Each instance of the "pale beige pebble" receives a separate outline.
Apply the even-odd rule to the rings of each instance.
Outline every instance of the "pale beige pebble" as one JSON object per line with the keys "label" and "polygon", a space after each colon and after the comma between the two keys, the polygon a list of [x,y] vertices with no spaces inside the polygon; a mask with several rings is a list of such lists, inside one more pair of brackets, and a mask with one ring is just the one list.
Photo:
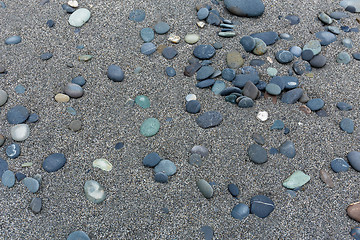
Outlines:
{"label": "pale beige pebble", "polygon": [[113,167],[111,163],[107,160],[102,158],[101,159],[97,159],[94,161],[93,162],[93,167],[96,167],[101,169],[105,171],[111,171]]}
{"label": "pale beige pebble", "polygon": [[329,174],[323,169],[321,170],[320,171],[320,176],[321,180],[331,188],[335,187],[334,186],[334,184]]}
{"label": "pale beige pebble", "polygon": [[267,57],[267,59],[269,63],[273,63],[273,61],[271,57]]}
{"label": "pale beige pebble", "polygon": [[185,99],[186,99],[187,103],[188,102],[192,100],[196,100],[197,98],[195,94],[188,94]]}
{"label": "pale beige pebble", "polygon": [[186,35],[184,39],[186,43],[190,44],[194,44],[199,41],[200,37],[200,35],[194,33],[190,33]]}
{"label": "pale beige pebble", "polygon": [[59,93],[55,95],[55,100],[58,102],[65,103],[69,101],[70,99],[70,97],[68,95],[60,93]]}
{"label": "pale beige pebble", "polygon": [[178,36],[174,34],[170,34],[169,38],[168,39],[170,42],[175,43],[176,43],[176,44],[180,42],[180,36]]}
{"label": "pale beige pebble", "polygon": [[72,7],[75,8],[77,8],[79,6],[77,1],[75,0],[69,0],[67,4]]}
{"label": "pale beige pebble", "polygon": [[206,23],[202,21],[198,21],[197,24],[198,27],[203,28],[204,28],[205,24]]}

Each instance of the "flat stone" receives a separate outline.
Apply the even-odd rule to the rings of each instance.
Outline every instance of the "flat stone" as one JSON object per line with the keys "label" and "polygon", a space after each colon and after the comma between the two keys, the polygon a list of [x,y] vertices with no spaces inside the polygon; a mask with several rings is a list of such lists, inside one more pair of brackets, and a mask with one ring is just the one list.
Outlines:
{"label": "flat stone", "polygon": [[243,97],[239,97],[241,98],[238,102],[238,106],[241,108],[250,108],[254,106],[254,102],[251,98],[244,96]]}
{"label": "flat stone", "polygon": [[177,56],[178,53],[176,49],[172,47],[166,47],[162,52],[163,57],[169,60],[173,59],[176,55]]}
{"label": "flat stone", "polygon": [[240,75],[236,75],[235,79],[232,82],[232,84],[236,87],[240,88],[244,88],[247,82],[252,82],[255,86],[259,81],[260,79],[258,74],[238,74]]}
{"label": "flat stone", "polygon": [[268,158],[267,157],[267,153],[265,149],[259,145],[255,144],[251,144],[247,151],[247,152],[250,159],[252,161],[255,163],[260,164],[267,162]]}
{"label": "flat stone", "polygon": [[321,171],[320,169],[319,176],[320,174],[320,179],[327,185],[331,188],[335,187],[334,186],[334,184],[329,174],[323,169]]}
{"label": "flat stone", "polygon": [[27,177],[23,179],[22,182],[28,189],[30,192],[34,193],[38,191],[40,187],[39,183],[36,179],[29,177]]}
{"label": "flat stone", "polygon": [[275,209],[275,205],[273,201],[269,198],[266,196],[262,195],[258,195],[251,198],[250,203],[251,207],[250,208],[250,212],[261,218],[265,218],[270,215],[271,212]]}
{"label": "flat stone", "polygon": [[323,12],[321,12],[318,16],[319,20],[321,20],[324,24],[328,24],[328,25],[332,23],[333,22],[331,17],[325,13]]}
{"label": "flat stone", "polygon": [[161,159],[159,155],[155,152],[152,152],[145,156],[145,158],[143,160],[143,165],[147,167],[154,167],[159,163]]}
{"label": "flat stone", "polygon": [[234,79],[236,75],[236,71],[233,69],[229,68],[225,68],[222,72],[222,78],[228,81],[233,81],[233,79]]}
{"label": "flat stone", "polygon": [[146,15],[145,11],[140,9],[136,9],[136,10],[131,11],[129,15],[129,20],[136,22],[140,22],[144,21],[144,20],[146,16]]}
{"label": "flat stone", "polygon": [[264,145],[265,143],[265,139],[259,134],[256,133],[252,135],[253,140],[258,144],[260,145]]}
{"label": "flat stone", "polygon": [[286,141],[280,145],[279,149],[282,154],[289,158],[294,158],[296,154],[296,152],[294,144],[289,140]]}
{"label": "flat stone", "polygon": [[0,107],[2,106],[7,102],[8,96],[7,92],[1,89],[0,90]]}
{"label": "flat stone", "polygon": [[209,10],[208,9],[204,7],[204,8],[199,9],[198,13],[197,11],[197,16],[199,20],[203,20],[207,18],[209,14]]}
{"label": "flat stone", "polygon": [[330,17],[334,19],[339,20],[343,18],[348,18],[349,16],[347,13],[343,12],[335,11],[336,12],[331,12],[330,15]]}
{"label": "flat stone", "polygon": [[308,101],[306,105],[313,111],[317,111],[323,108],[325,104],[325,103],[322,99],[318,98],[314,99],[312,99]]}
{"label": "flat stone", "polygon": [[14,141],[18,141],[18,142],[26,140],[29,137],[30,133],[30,129],[28,125],[26,124],[18,124],[16,125],[11,127],[10,129],[11,137]]}
{"label": "flat stone", "polygon": [[71,14],[68,21],[70,25],[76,27],[80,27],[83,25],[90,19],[91,15],[90,11],[89,10],[84,8],[80,8]]}
{"label": "flat stone", "polygon": [[216,111],[209,111],[200,115],[196,120],[196,122],[200,127],[205,129],[217,126],[221,123],[223,119],[221,113],[220,113]]}
{"label": "flat stone", "polygon": [[31,209],[35,214],[40,212],[42,208],[42,200],[40,198],[36,197],[35,198],[34,197],[30,203],[30,207]]}
{"label": "flat stone", "polygon": [[209,150],[205,147],[200,145],[196,145],[191,149],[191,153],[194,154],[198,154],[203,157],[207,157],[209,154]]}
{"label": "flat stone", "polygon": [[340,123],[340,125],[339,123],[341,129],[349,134],[353,133],[354,131],[354,124],[353,120],[352,120],[348,118],[343,118]]}
{"label": "flat stone", "polygon": [[237,69],[242,66],[243,66],[244,62],[244,60],[239,52],[235,50],[228,52],[226,60],[227,60],[227,66],[232,69]]}
{"label": "flat stone", "polygon": [[74,78],[70,81],[73,83],[78,85],[82,87],[83,86],[86,84],[86,79],[82,76],[78,76]]}
{"label": "flat stone", "polygon": [[8,45],[12,45],[20,43],[22,40],[20,36],[12,36],[10,37],[5,40],[5,44]]}
{"label": "flat stone", "polygon": [[272,95],[280,95],[281,91],[281,88],[277,85],[273,83],[269,83],[268,85],[267,83],[266,90],[267,92]]}
{"label": "flat stone", "polygon": [[340,6],[341,6],[347,10],[346,8],[350,8],[349,7],[353,8],[353,11],[349,11],[352,12],[360,12],[360,2],[357,0],[344,0],[340,2]]}
{"label": "flat stone", "polygon": [[53,57],[53,54],[49,52],[45,53],[44,53],[40,55],[40,59],[44,61],[48,60]]}
{"label": "flat stone", "polygon": [[247,81],[242,91],[244,96],[246,96],[252,99],[253,100],[255,100],[259,95],[259,91],[255,85],[251,81]]}
{"label": "flat stone", "polygon": [[201,230],[204,234],[204,239],[207,240],[213,240],[214,231],[213,230],[210,226],[203,226],[200,228],[200,232]]}
{"label": "flat stone", "polygon": [[240,192],[239,189],[235,184],[231,183],[229,184],[228,185],[228,189],[230,193],[233,197],[237,197],[238,196]]}
{"label": "flat stone", "polygon": [[142,124],[140,128],[140,132],[143,136],[150,137],[156,135],[160,128],[160,122],[155,118],[147,118]]}
{"label": "flat stone", "polygon": [[234,207],[231,212],[231,215],[233,218],[241,220],[247,217],[250,213],[250,209],[246,204],[240,203],[235,206]]}
{"label": "flat stone", "polygon": [[295,25],[300,23],[300,18],[298,16],[294,15],[288,15],[284,17],[286,18],[285,19],[289,20],[290,21],[290,25]]}
{"label": "flat stone", "polygon": [[360,240],[360,227],[355,227],[351,229],[350,234],[352,237],[353,238],[356,240]]}
{"label": "flat stone", "polygon": [[84,186],[84,190],[86,198],[91,202],[98,204],[104,201],[106,197],[106,194],[104,189],[97,181],[93,180],[89,180],[85,182]]}
{"label": "flat stone", "polygon": [[20,172],[17,172],[15,175],[16,180],[19,182],[23,180],[26,176],[26,175]]}
{"label": "flat stone", "polygon": [[314,54],[312,50],[310,49],[305,49],[307,50],[303,50],[301,54],[302,59],[306,61],[310,61],[314,56]]}
{"label": "flat stone", "polygon": [[95,160],[94,160],[92,165],[94,168],[98,168],[104,171],[111,171],[113,167],[111,163],[106,159],[102,158],[100,158]]}
{"label": "flat stone", "polygon": [[350,167],[349,165],[344,159],[340,158],[334,158],[336,159],[332,160],[330,164],[333,171],[337,173],[340,172],[344,172],[348,171],[349,167]]}
{"label": "flat stone", "polygon": [[7,115],[7,121],[11,124],[20,124],[25,122],[29,116],[29,112],[28,111],[24,106],[18,105],[8,110]]}
{"label": "flat stone", "polygon": [[191,33],[189,34],[187,34],[184,39],[186,43],[190,44],[194,44],[200,40],[200,36],[199,34]]}
{"label": "flat stone", "polygon": [[204,80],[208,78],[214,73],[215,69],[211,66],[203,66],[197,71],[196,80]]}
{"label": "flat stone", "polygon": [[235,93],[242,94],[242,90],[240,88],[234,87],[229,87],[224,89],[220,92],[221,97],[222,96],[227,96],[233,93]]}
{"label": "flat stone", "polygon": [[1,180],[4,186],[8,187],[9,188],[13,187],[15,183],[15,175],[12,171],[8,170],[6,170],[2,175]]}
{"label": "flat stone", "polygon": [[216,95],[219,95],[226,87],[226,86],[225,82],[224,82],[220,80],[216,80],[212,87],[211,91]]}
{"label": "flat stone", "polygon": [[196,154],[191,154],[191,156],[190,156],[188,161],[189,163],[190,164],[194,166],[198,166],[198,167],[202,166],[202,162],[201,155],[194,153]]}
{"label": "flat stone", "polygon": [[340,63],[348,64],[351,60],[351,59],[350,55],[346,52],[341,52],[337,55],[336,60],[339,64]]}
{"label": "flat stone", "polygon": [[316,40],[312,40],[305,44],[304,48],[303,46],[303,51],[308,49],[312,51],[314,56],[319,54],[321,50],[321,46],[320,41]]}
{"label": "flat stone", "polygon": [[261,59],[253,59],[250,61],[250,65],[256,67],[257,66],[261,66],[265,64],[265,61]]}
{"label": "flat stone", "polygon": [[201,88],[206,88],[210,87],[214,85],[215,81],[214,79],[205,79],[207,80],[202,80],[202,81],[197,83],[196,86],[196,87]]}
{"label": "flat stone", "polygon": [[294,56],[299,57],[301,56],[302,50],[299,46],[295,46],[291,47],[289,51],[292,53],[293,53]]}
{"label": "flat stone", "polygon": [[82,231],[74,231],[76,232],[72,232],[68,237],[67,240],[90,240],[90,239],[86,233]]}
{"label": "flat stone", "polygon": [[201,103],[197,100],[191,100],[186,103],[186,111],[193,114],[199,113],[201,109]]}
{"label": "flat stone", "polygon": [[194,63],[190,65],[185,67],[184,75],[190,77],[194,75],[202,66],[199,62],[195,62],[197,63]]}
{"label": "flat stone", "polygon": [[348,111],[352,110],[352,106],[350,104],[343,102],[338,102],[336,105],[336,107],[340,110],[344,111]]}
{"label": "flat stone", "polygon": [[144,109],[146,109],[150,107],[150,101],[148,97],[143,95],[138,95],[137,97],[136,95],[135,102],[136,104]]}
{"label": "flat stone", "polygon": [[211,25],[218,26],[220,25],[221,21],[220,17],[216,14],[213,11],[215,10],[211,10],[206,20],[207,23]]}
{"label": "flat stone", "polygon": [[175,174],[177,170],[176,166],[175,165],[172,161],[168,160],[164,159],[166,160],[162,160],[155,166],[154,170],[155,174],[161,172],[165,173],[167,176],[171,176]]}
{"label": "flat stone", "polygon": [[255,47],[252,52],[256,55],[260,56],[266,53],[267,51],[267,47],[266,43],[262,40],[258,38],[254,38],[255,42]]}
{"label": "flat stone", "polygon": [[149,42],[144,43],[141,47],[140,50],[141,53],[146,55],[150,55],[156,51],[156,47],[153,43]]}
{"label": "flat stone", "polygon": [[275,130],[273,129],[277,130],[281,130],[284,129],[284,125],[285,126],[283,121],[279,120],[275,120],[273,124],[270,128],[270,130]]}
{"label": "flat stone", "polygon": [[154,31],[152,30],[154,29],[148,28],[143,28],[142,30],[141,28],[140,35],[144,42],[150,42],[154,39],[155,35]]}
{"label": "flat stone", "polygon": [[196,184],[199,190],[203,195],[205,198],[210,199],[213,195],[213,189],[209,183],[205,180],[203,179],[201,179],[197,181]]}
{"label": "flat stone", "polygon": [[278,40],[279,38],[277,33],[272,31],[268,31],[270,32],[264,32],[252,34],[250,35],[251,37],[260,39],[267,45],[271,45],[275,44]]}
{"label": "flat stone", "polygon": [[7,170],[8,170],[8,165],[7,161],[3,160],[5,159],[0,158],[0,175],[1,177],[3,173]]}
{"label": "flat stone", "polygon": [[325,29],[332,33],[337,35],[341,33],[341,32],[340,28],[339,28],[335,26],[327,26]]}
{"label": "flat stone", "polygon": [[212,58],[215,55],[216,51],[214,47],[210,45],[200,45],[196,46],[193,52],[194,56],[198,58],[198,59],[205,60]]}
{"label": "flat stone", "polygon": [[241,17],[257,17],[262,15],[265,9],[265,7],[262,1],[260,0],[226,0],[224,1],[225,7],[230,13],[231,13]]}
{"label": "flat stone", "polygon": [[276,52],[275,57],[278,62],[284,64],[288,63],[292,61],[294,57],[293,54],[289,51],[283,50],[279,50],[281,51]]}
{"label": "flat stone", "polygon": [[289,189],[295,189],[301,187],[307,183],[309,180],[310,182],[310,176],[305,174],[304,172],[297,170],[291,175],[283,182],[283,186]]}
{"label": "flat stone", "polygon": [[310,65],[313,67],[317,68],[321,68],[325,66],[327,60],[325,56],[321,55],[318,55],[314,57],[310,60]]}
{"label": "flat stone", "polygon": [[170,26],[167,23],[163,22],[158,22],[160,23],[157,23],[154,27],[155,32],[158,34],[163,35],[161,34],[165,34],[170,30]]}
{"label": "flat stone", "polygon": [[65,155],[61,153],[56,153],[49,155],[44,161],[42,165],[43,169],[48,172],[55,172],[57,171],[65,165],[66,161]]}
{"label": "flat stone", "polygon": [[250,36],[245,36],[240,39],[240,43],[243,47],[246,52],[252,52],[255,47],[256,43],[254,38]]}

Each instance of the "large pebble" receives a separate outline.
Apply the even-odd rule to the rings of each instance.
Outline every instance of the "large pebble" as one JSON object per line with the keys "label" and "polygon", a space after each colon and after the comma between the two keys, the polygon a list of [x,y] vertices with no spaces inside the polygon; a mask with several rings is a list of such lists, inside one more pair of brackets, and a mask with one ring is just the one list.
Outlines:
{"label": "large pebble", "polygon": [[317,111],[323,108],[323,107],[325,103],[322,99],[318,98],[314,99],[312,99],[308,101],[306,105],[313,111]]}
{"label": "large pebble", "polygon": [[269,32],[262,32],[249,35],[251,36],[251,37],[260,39],[267,45],[271,45],[275,43],[279,38],[278,39],[278,34],[275,32],[271,31]]}
{"label": "large pebble", "polygon": [[197,100],[192,100],[186,103],[186,111],[190,113],[195,114],[200,112],[201,106],[200,102]]}
{"label": "large pebble", "polygon": [[196,78],[198,80],[204,80],[210,77],[214,73],[215,69],[211,66],[203,66],[197,71]]}
{"label": "large pebble", "polygon": [[149,167],[155,167],[161,160],[160,156],[155,152],[151,152],[153,153],[150,153],[144,157],[143,162],[142,162],[144,166]]}
{"label": "large pebble", "polygon": [[260,164],[267,162],[268,158],[267,157],[267,153],[265,149],[261,146],[256,144],[251,144],[247,151],[247,152],[250,159],[252,161],[255,163]]}
{"label": "large pebble", "polygon": [[243,65],[244,64],[244,60],[239,52],[235,50],[228,52],[226,59],[227,61],[227,66],[232,69],[237,69]]}
{"label": "large pebble", "polygon": [[89,10],[84,8],[80,8],[71,14],[68,21],[70,25],[76,27],[80,27],[83,25],[90,19],[91,15],[90,11]]}
{"label": "large pebble", "polygon": [[266,53],[267,51],[267,46],[265,42],[263,40],[259,38],[254,38],[255,42],[255,48],[253,49],[253,53],[256,55],[260,56]]}
{"label": "large pebble", "polygon": [[353,120],[352,120],[348,118],[343,118],[340,123],[340,125],[339,123],[341,129],[346,132],[350,134],[354,132],[354,124]]}
{"label": "large pebble", "polygon": [[205,147],[200,145],[196,145],[191,149],[191,153],[196,154],[198,154],[202,156],[203,157],[207,157],[209,154],[209,150]]}
{"label": "large pebble", "polygon": [[321,68],[324,67],[327,61],[326,57],[322,55],[318,55],[314,57],[310,60],[310,65],[313,67],[317,68]]}
{"label": "large pebble", "polygon": [[223,119],[221,113],[220,113],[216,111],[208,111],[199,116],[196,120],[196,122],[200,127],[205,129],[217,126],[221,123]]}
{"label": "large pebble", "polygon": [[231,216],[234,218],[241,220],[245,218],[249,215],[250,211],[250,209],[246,204],[240,203],[233,207],[233,208],[231,212]]}
{"label": "large pebble", "polygon": [[21,38],[20,36],[12,36],[10,37],[5,40],[5,44],[10,45],[16,44],[20,43],[22,39]]}
{"label": "large pebble", "polygon": [[167,176],[171,176],[175,174],[177,170],[176,166],[175,165],[172,161],[168,160],[164,159],[166,160],[162,160],[155,166],[154,171],[155,173],[162,172],[166,174]]}
{"label": "large pebble", "polygon": [[232,82],[232,83],[235,87],[242,88],[246,85],[246,83],[250,81],[251,82],[255,85],[258,84],[260,79],[258,74],[238,74],[240,75],[236,75],[235,79]]}
{"label": "large pebble", "polygon": [[97,181],[93,180],[89,180],[85,182],[84,186],[84,190],[86,198],[90,201],[94,203],[100,203],[105,200],[106,196],[105,190],[104,189]]}
{"label": "large pebble", "polygon": [[353,151],[347,154],[347,158],[350,164],[355,170],[360,172],[360,152],[356,151]]}
{"label": "large pebble", "polygon": [[344,111],[348,111],[352,110],[352,106],[350,104],[343,102],[338,102],[336,105],[336,107],[340,110]]}
{"label": "large pebble", "polygon": [[244,96],[242,97],[240,97],[240,99],[238,103],[238,106],[241,108],[250,108],[254,106],[254,100],[248,97]]}
{"label": "large pebble", "polygon": [[326,31],[322,31],[315,34],[315,35],[319,40],[320,38],[320,43],[322,46],[326,46],[333,42],[337,40],[336,34],[335,36],[333,33]]}
{"label": "large pebble", "polygon": [[84,92],[83,88],[77,84],[72,83],[68,83],[65,87],[64,90],[65,94],[66,94],[71,97],[74,98],[78,98],[82,96],[83,96]]}
{"label": "large pebble", "polygon": [[155,32],[158,34],[163,35],[161,34],[165,34],[170,30],[170,26],[167,23],[163,22],[158,22],[160,23],[157,23],[154,27]]}
{"label": "large pebble", "polygon": [[3,173],[7,170],[8,170],[8,165],[7,161],[3,160],[5,159],[0,158],[0,175],[1,177]]}
{"label": "large pebble", "polygon": [[294,158],[296,154],[296,152],[294,144],[289,140],[286,141],[280,145],[279,149],[282,154],[289,158]]}
{"label": "large pebble", "polygon": [[194,56],[198,58],[199,59],[204,60],[212,58],[215,55],[216,51],[214,47],[210,45],[200,45],[196,46],[193,52]]}
{"label": "large pebble", "polygon": [[302,186],[308,182],[309,180],[310,182],[310,176],[305,174],[304,172],[297,170],[291,175],[283,182],[283,186],[289,189],[293,189],[298,188]]}
{"label": "large pebble", "polygon": [[115,65],[110,65],[107,70],[107,75],[109,79],[114,81],[115,82],[119,82],[123,81],[124,77],[124,73],[122,69],[119,66]]}
{"label": "large pebble", "polygon": [[7,92],[1,89],[0,90],[0,107],[2,106],[7,102],[8,96]]}
{"label": "large pebble", "polygon": [[303,48],[303,51],[308,49],[312,51],[314,56],[319,54],[321,50],[321,46],[320,41],[316,40],[312,40],[308,42],[307,42]]}
{"label": "large pebble", "polygon": [[66,161],[65,155],[61,153],[56,153],[49,155],[44,161],[42,165],[45,171],[49,172],[53,172],[57,171],[65,165]]}
{"label": "large pebble", "polygon": [[264,218],[270,215],[271,212],[275,209],[275,205],[273,201],[269,198],[266,196],[262,195],[258,195],[251,198],[250,203],[251,207],[250,208],[250,212],[261,218]]}
{"label": "large pebble", "polygon": [[7,119],[10,124],[20,124],[26,121],[29,116],[29,112],[28,111],[24,106],[18,105],[10,109],[7,113]]}
{"label": "large pebble", "polygon": [[39,182],[35,179],[30,177],[27,177],[23,179],[22,182],[28,189],[30,192],[34,193],[38,191],[40,186]]}
{"label": "large pebble", "polygon": [[31,210],[35,213],[39,213],[41,211],[42,205],[42,200],[40,198],[36,197],[35,198],[34,197],[30,203],[30,206]]}
{"label": "large pebble", "polygon": [[67,240],[90,240],[89,236],[84,232],[82,231],[74,231],[76,232],[72,232],[67,238]]}
{"label": "large pebble", "polygon": [[335,158],[337,159],[332,160],[330,164],[331,164],[331,167],[333,171],[337,173],[340,172],[344,172],[348,171],[349,167],[350,167],[349,165],[344,159],[340,158]]}
{"label": "large pebble", "polygon": [[350,204],[347,209],[347,213],[349,217],[359,222],[360,222],[360,202],[357,202]]}
{"label": "large pebble", "polygon": [[13,187],[15,183],[15,174],[11,171],[10,170],[6,170],[2,175],[1,180],[4,186],[5,186],[9,188]]}
{"label": "large pebble", "polygon": [[199,190],[203,195],[205,198],[210,199],[213,195],[213,189],[209,183],[205,180],[203,179],[201,179],[197,181],[196,184]]}
{"label": "large pebble", "polygon": [[261,93],[260,92],[256,86],[255,86],[253,82],[249,81],[247,81],[242,91],[244,96],[246,96],[252,99],[253,100],[257,99]]}
{"label": "large pebble", "polygon": [[246,52],[252,52],[255,47],[256,43],[254,38],[250,36],[245,36],[240,39],[240,43],[243,47]]}
{"label": "large pebble", "polygon": [[293,60],[294,56],[290,51],[283,50],[279,50],[281,51],[276,52],[275,57],[278,62],[284,64],[291,62]]}
{"label": "large pebble", "polygon": [[227,10],[233,14],[234,14],[241,17],[257,17],[262,15],[265,9],[265,7],[262,1],[260,0],[225,0],[224,3]]}
{"label": "large pebble", "polygon": [[142,124],[140,128],[140,133],[144,136],[149,137],[153,136],[159,131],[160,127],[160,122],[155,118],[147,118]]}
{"label": "large pebble", "polygon": [[14,141],[23,141],[27,139],[29,137],[30,133],[30,129],[28,125],[26,124],[18,124],[14,126],[10,129],[11,136]]}
{"label": "large pebble", "polygon": [[155,44],[154,44],[150,42],[145,42],[147,43],[144,43],[141,47],[140,51],[141,53],[146,55],[150,55],[156,51],[156,47]]}

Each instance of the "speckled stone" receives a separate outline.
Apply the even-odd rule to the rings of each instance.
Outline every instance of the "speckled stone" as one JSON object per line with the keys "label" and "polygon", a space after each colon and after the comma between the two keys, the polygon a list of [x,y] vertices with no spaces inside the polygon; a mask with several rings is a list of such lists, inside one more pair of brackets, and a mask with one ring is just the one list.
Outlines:
{"label": "speckled stone", "polygon": [[221,113],[216,111],[209,111],[200,115],[196,120],[196,122],[200,127],[205,129],[217,126],[221,123],[223,119]]}
{"label": "speckled stone", "polygon": [[106,194],[104,189],[97,181],[91,180],[89,180],[85,182],[84,186],[84,190],[86,198],[91,202],[98,204],[104,201],[106,197]]}
{"label": "speckled stone", "polygon": [[69,127],[69,128],[75,132],[76,132],[80,130],[82,126],[82,122],[79,120],[74,120],[70,122]]}
{"label": "speckled stone", "polygon": [[89,10],[84,8],[79,8],[81,9],[78,9],[70,15],[70,16],[68,21],[70,25],[76,27],[80,27],[82,26],[90,19],[91,15],[91,14]]}
{"label": "speckled stone", "polygon": [[140,128],[140,132],[143,136],[150,137],[156,135],[160,128],[160,122],[155,118],[147,118],[142,124]]}

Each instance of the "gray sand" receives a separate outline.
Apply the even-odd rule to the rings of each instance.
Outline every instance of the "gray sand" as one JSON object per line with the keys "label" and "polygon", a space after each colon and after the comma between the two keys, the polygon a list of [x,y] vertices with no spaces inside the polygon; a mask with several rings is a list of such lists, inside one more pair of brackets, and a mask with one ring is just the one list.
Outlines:
{"label": "gray sand", "polygon": [[[313,33],[324,29],[316,17],[317,12],[340,10],[339,1],[327,0],[319,1],[265,0],[266,10],[262,17],[255,19],[240,18],[229,14],[223,7],[223,3],[213,7],[225,18],[240,22],[236,28],[237,36],[228,40],[217,36],[218,28],[207,25],[203,30],[197,27],[195,5],[201,1],[152,1],[79,0],[80,6],[91,10],[92,16],[77,35],[67,21],[69,16],[60,8],[63,2],[53,0],[41,7],[36,1],[5,1],[7,9],[0,9],[1,32],[0,37],[0,63],[10,72],[1,78],[0,87],[8,92],[9,100],[1,109],[1,133],[9,136],[10,125],[6,122],[6,111],[20,103],[40,116],[39,122],[31,125],[31,136],[21,144],[23,154],[15,160],[7,159],[3,146],[0,156],[8,161],[10,170],[20,171],[31,177],[39,172],[44,177],[40,191],[33,195],[19,182],[11,190],[1,185],[0,239],[65,239],[72,231],[83,230],[93,239],[202,239],[200,228],[205,225],[213,227],[215,239],[351,239],[349,230],[360,224],[346,216],[346,206],[359,200],[359,173],[352,169],[345,173],[332,173],[329,162],[336,157],[345,157],[349,151],[359,150],[358,61],[352,60],[349,65],[337,64],[334,57],[343,50],[349,53],[357,52],[360,38],[358,33],[342,33],[334,43],[321,49],[329,61],[323,69],[313,70],[314,78],[298,77],[310,98],[323,98],[329,116],[321,118],[314,113],[307,115],[299,110],[300,102],[290,106],[279,102],[274,105],[271,100],[259,99],[253,108],[243,109],[224,101],[223,97],[214,95],[211,91],[195,88],[195,77],[184,77],[183,72],[194,47],[182,41],[175,46],[166,40],[170,32],[183,37],[189,32],[200,33],[201,39],[197,44],[213,44],[216,40],[224,44],[212,60],[217,70],[225,68],[225,56],[228,51],[236,49],[245,54],[239,42],[242,36],[261,31],[273,31],[294,35],[293,41],[279,41],[262,57],[248,54],[245,62],[248,66],[251,59],[271,57],[274,61],[258,68],[264,81],[270,81],[265,69],[270,66],[279,69],[279,75],[285,75],[290,66],[276,63],[274,52],[296,45],[302,46],[316,37]],[[157,35],[152,43],[176,47],[180,55],[170,61],[155,53],[149,57],[140,53],[141,39],[138,32],[144,27],[152,27],[160,20],[166,21],[172,28],[167,35]],[[277,147],[286,140],[294,141],[297,153],[294,159],[288,159],[281,154],[270,155],[268,163],[256,165],[249,161],[246,150],[253,142],[252,133],[259,133],[266,138],[265,148]],[[260,193],[269,196],[277,207],[265,220],[251,215],[241,221],[231,218],[230,211],[238,202],[249,204],[250,198]],[[185,112],[185,95],[195,93],[202,104],[202,111],[217,110],[223,114],[224,120],[219,127],[203,130],[195,122],[196,116]],[[153,151],[177,164],[178,170],[167,185],[154,182],[152,169],[144,168],[142,158]],[[64,104],[56,103],[54,98],[72,78],[80,74],[87,79],[84,96]],[[312,178],[295,197],[291,197],[281,183],[296,170],[302,170]],[[102,204],[96,205],[86,199],[83,192],[84,182],[92,179],[102,183],[109,195]],[[59,172],[47,173],[40,167],[44,158],[55,152],[63,152],[69,161]],[[155,137],[147,138],[139,134],[140,124],[148,117],[157,117],[161,123],[161,129]],[[203,160],[203,166],[199,168],[187,164],[193,145],[203,145],[210,149],[210,156]],[[200,177],[215,183],[213,199],[206,200],[197,189],[196,182]],[[127,76],[123,82],[115,83],[106,77],[106,69],[111,64],[119,64]],[[139,107],[125,108],[126,101],[138,95],[147,95],[151,101],[151,108],[143,110]],[[98,158],[106,158],[114,165],[113,171],[107,172],[92,168],[92,162]],[[352,135],[341,131],[338,125],[343,116],[355,120],[355,131]],[[129,13],[135,9],[144,9],[147,15],[145,21],[137,23],[128,20]],[[329,172],[336,187],[330,190],[319,178],[319,171],[322,167]],[[269,131],[270,127],[275,119],[283,119],[291,134],[284,135],[282,131]],[[43,199],[43,210],[35,216],[28,205],[34,196]],[[239,201],[235,199],[227,192],[227,185],[230,181],[240,187]],[[290,26],[287,20],[277,17],[295,13],[302,19],[299,25]],[[22,35],[22,43],[10,47],[2,42],[11,35]],[[354,110],[342,113],[334,106],[339,100],[352,104]],[[68,129],[69,122],[76,119],[82,120],[83,128],[78,133]],[[343,26],[358,27],[355,17],[359,14],[351,14],[350,18],[341,21]],[[255,119],[258,111],[269,111],[270,119],[264,123]],[[355,47],[349,50],[342,46],[340,40],[346,37],[352,38]],[[178,74],[170,79],[164,74],[167,66],[173,66]],[[78,62],[79,54],[90,54],[94,56],[90,62]],[[38,57],[44,52],[52,52],[55,57],[45,62]],[[15,94],[15,87],[20,84],[27,88],[24,94]],[[77,116],[70,115],[65,109],[70,106],[76,109]],[[50,30],[45,23],[52,18],[57,24]],[[35,164],[23,170],[20,164],[31,161]],[[125,147],[116,151],[114,145],[121,140]],[[132,73],[138,65],[145,69],[139,74]],[[169,215],[162,212],[163,206],[170,210]],[[80,44],[86,45],[82,51],[75,48]],[[166,117],[171,117],[174,121],[166,122]],[[74,64],[73,68],[66,67],[68,63]]]}

